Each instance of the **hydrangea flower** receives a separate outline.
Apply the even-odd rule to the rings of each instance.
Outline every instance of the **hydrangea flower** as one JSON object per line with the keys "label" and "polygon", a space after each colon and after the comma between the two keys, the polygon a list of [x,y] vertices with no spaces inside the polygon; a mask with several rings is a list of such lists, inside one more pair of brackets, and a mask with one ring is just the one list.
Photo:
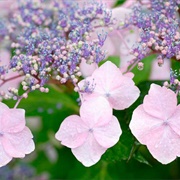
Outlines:
{"label": "hydrangea flower", "polygon": [[[121,65],[119,66],[123,67],[128,65],[127,63],[133,56],[129,54],[129,49],[126,48],[121,51],[121,49],[120,48],[124,41],[119,37],[121,35],[126,37],[127,34],[133,34],[133,38],[137,36],[135,33],[129,33],[129,30],[123,30],[119,32],[116,29],[116,27],[109,27],[111,28],[105,27],[98,27],[93,30],[95,30],[94,33],[91,34],[91,39],[97,39],[97,34],[100,35],[103,33],[107,33],[106,35],[106,39],[103,44],[102,48],[106,53],[107,57],[110,56],[119,56],[120,54],[121,62],[120,60]],[[113,19],[119,22],[121,22],[125,21],[125,17],[131,13],[131,10],[126,8],[120,7],[116,8],[113,8],[112,11],[112,19]],[[88,64],[81,61],[80,68],[81,71],[83,76],[86,77],[90,76],[97,67],[97,64],[93,62]],[[132,40],[131,41],[131,36],[128,40],[129,45],[130,44],[129,48],[135,43],[134,39]],[[106,5],[106,2],[109,8],[110,6],[111,8],[113,2],[108,1],[105,0],[103,1]],[[129,41],[130,38],[130,43]],[[123,54],[122,52],[123,50]]]}
{"label": "hydrangea flower", "polygon": [[34,149],[35,148],[33,140],[32,141],[33,136],[31,132],[28,127],[25,126],[25,111],[22,109],[11,109],[4,104],[0,102],[0,155],[1,153],[0,160],[0,167],[4,166],[5,165],[13,159],[11,158],[21,158],[25,157],[25,154],[27,154],[31,153]]}
{"label": "hydrangea flower", "polygon": [[71,148],[72,152],[79,161],[85,166],[89,167],[98,162],[101,156],[106,150],[106,149],[111,147],[117,143],[122,132],[118,121],[116,117],[112,115],[112,109],[109,104],[105,98],[100,97],[91,101],[87,101],[83,103],[80,109],[80,116],[72,115],[66,118],[62,123],[56,135],[56,139],[58,139],[64,145]]}
{"label": "hydrangea flower", "polygon": [[139,106],[134,110],[130,124],[130,128],[133,134],[138,140],[141,144],[145,144],[149,150],[153,157],[163,164],[167,164],[174,160],[178,156],[180,156],[180,105],[177,106],[177,98],[175,93],[171,90],[161,86],[154,84],[152,84],[149,91],[148,95],[146,95],[144,99],[143,104]]}
{"label": "hydrangea flower", "polygon": [[[86,79],[81,81],[79,84],[80,89],[84,92],[81,97],[82,97],[82,101],[84,101],[101,96],[107,99],[111,105],[111,107],[118,110],[122,110],[126,108],[127,108],[134,103],[139,96],[139,89],[135,86],[131,76],[122,74],[119,68],[116,67],[112,62],[108,61],[105,63],[99,68],[94,71],[91,77],[86,78]],[[89,93],[90,90],[89,87],[93,87],[92,91],[93,92]],[[88,82],[88,88],[86,82]]]}

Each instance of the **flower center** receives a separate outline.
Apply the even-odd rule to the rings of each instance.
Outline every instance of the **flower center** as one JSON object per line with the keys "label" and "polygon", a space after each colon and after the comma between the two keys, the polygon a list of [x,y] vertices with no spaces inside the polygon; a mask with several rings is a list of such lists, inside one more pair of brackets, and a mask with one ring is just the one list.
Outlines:
{"label": "flower center", "polygon": [[169,125],[168,120],[165,120],[163,123],[164,127],[165,126]]}
{"label": "flower center", "polygon": [[91,129],[90,127],[89,132],[92,133],[93,131],[92,127]]}
{"label": "flower center", "polygon": [[107,98],[110,97],[110,93],[108,91],[105,95]]}

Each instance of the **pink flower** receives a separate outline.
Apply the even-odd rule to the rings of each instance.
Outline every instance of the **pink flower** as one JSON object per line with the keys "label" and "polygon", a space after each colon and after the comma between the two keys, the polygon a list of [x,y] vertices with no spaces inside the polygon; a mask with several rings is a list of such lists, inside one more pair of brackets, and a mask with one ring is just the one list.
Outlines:
{"label": "pink flower", "polygon": [[180,156],[180,105],[177,106],[177,98],[175,93],[165,87],[161,87],[158,85],[152,84],[149,91],[149,94],[145,96],[143,104],[139,106],[134,110],[131,122],[130,123],[130,128],[133,134],[138,140],[141,143],[146,145],[153,157],[163,164],[167,164],[174,160],[178,156]]}
{"label": "pink flower", "polygon": [[62,123],[56,135],[56,139],[60,140],[62,144],[70,148],[71,148],[72,152],[75,156],[83,165],[88,167],[93,165],[99,161],[101,156],[106,150],[106,149],[111,147],[117,143],[122,132],[118,121],[116,117],[112,115],[112,109],[108,103],[105,98],[100,97],[91,101],[87,101],[83,103],[80,109],[80,117],[76,115],[72,115],[66,118]]}
{"label": "pink flower", "polygon": [[82,96],[82,101],[84,101],[101,96],[107,99],[109,102],[112,108],[119,110],[123,110],[123,109],[127,108],[134,103],[139,96],[139,90],[134,84],[131,74],[125,75],[122,74],[119,68],[117,68],[114,64],[109,61],[105,63],[99,68],[95,70],[91,77],[89,77],[79,83],[79,86],[82,90],[89,87],[84,87],[84,84],[85,86],[87,81],[90,87],[93,87],[93,92],[91,93],[83,93]]}
{"label": "pink flower", "polygon": [[0,167],[4,166],[5,165],[13,159],[11,158],[21,158],[25,157],[25,154],[27,154],[31,153],[34,149],[34,143],[32,139],[33,137],[28,127],[25,126],[25,111],[22,109],[10,109],[4,104],[0,102],[0,155],[1,153],[0,162]]}

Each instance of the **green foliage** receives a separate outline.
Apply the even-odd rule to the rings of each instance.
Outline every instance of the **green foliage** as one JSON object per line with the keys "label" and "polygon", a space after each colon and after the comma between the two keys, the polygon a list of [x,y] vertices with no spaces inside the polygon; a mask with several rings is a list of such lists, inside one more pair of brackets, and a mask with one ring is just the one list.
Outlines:
{"label": "green foliage", "polygon": [[100,62],[99,65],[100,66],[105,63],[105,62],[110,61],[116,65],[118,68],[120,64],[120,58],[116,56],[109,56],[107,59]]}
{"label": "green foliage", "polygon": [[144,64],[144,66],[143,70],[139,70],[136,65],[135,67],[134,67],[132,71],[135,75],[133,79],[136,84],[137,84],[144,81],[148,80],[151,73],[152,60],[154,60],[156,56],[154,55],[150,55],[152,56],[149,56],[143,59],[142,61]]}
{"label": "green foliage", "polygon": [[175,70],[177,70],[180,74],[180,61],[174,60],[172,60],[172,69]]}
{"label": "green foliage", "polygon": [[119,6],[125,2],[125,0],[117,0],[115,5],[116,6],[114,7]]}
{"label": "green foliage", "polygon": [[[28,117],[36,116],[40,117],[40,122],[39,129],[31,129],[33,133],[36,146],[35,152],[31,155],[27,156],[30,160],[28,164],[35,168],[37,174],[48,173],[49,175],[49,179],[80,179],[84,180],[88,179],[97,180],[131,179],[169,179],[174,178],[178,179],[180,175],[179,169],[180,165],[180,159],[166,166],[162,165],[155,160],[150,154],[145,146],[139,144],[132,134],[129,128],[129,124],[134,110],[139,105],[143,103],[144,96],[148,93],[151,84],[154,83],[162,85],[163,81],[142,81],[148,79],[151,69],[151,64],[153,57],[152,56],[145,59],[145,70],[140,73],[135,67],[134,71],[138,77],[134,78],[141,92],[140,96],[134,104],[128,109],[121,111],[113,111],[114,115],[118,118],[123,132],[119,142],[113,147],[107,150],[98,163],[92,167],[86,168],[79,162],[76,159],[72,154],[71,149],[61,146],[60,144],[54,137],[61,123],[67,116],[79,113],[79,107],[76,101],[78,94],[68,90],[66,87],[48,86],[50,90],[48,94],[35,91],[29,94],[29,97],[20,103],[19,108],[23,108],[26,110],[26,114],[29,127],[31,127],[32,123]],[[118,66],[119,66],[119,57],[111,57],[107,59],[110,60]],[[16,101],[5,101],[8,106],[13,107]],[[10,167],[14,165],[11,163],[18,163],[19,159],[10,163]],[[55,154],[55,158],[50,157],[52,152]],[[141,73],[141,77],[137,75]],[[19,94],[22,94],[21,89]]]}

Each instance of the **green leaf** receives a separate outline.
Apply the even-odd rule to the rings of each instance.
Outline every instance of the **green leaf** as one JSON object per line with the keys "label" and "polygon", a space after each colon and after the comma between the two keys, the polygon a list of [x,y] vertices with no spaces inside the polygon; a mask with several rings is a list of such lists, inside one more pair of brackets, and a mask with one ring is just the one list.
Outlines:
{"label": "green leaf", "polygon": [[117,0],[115,6],[115,7],[120,5],[124,3],[126,1],[124,0]]}
{"label": "green leaf", "polygon": [[[58,87],[57,89],[56,86],[48,86],[49,90],[49,92],[47,93],[43,93],[37,90],[29,93],[29,95],[27,99],[22,99],[22,100],[19,105],[18,108],[22,108],[26,110],[27,115],[36,115],[36,113],[42,112],[46,110],[50,114],[56,110],[64,109],[65,108],[78,113],[79,109],[78,105],[75,99],[73,99],[74,95],[70,93],[61,91]],[[10,107],[13,107],[15,103],[15,101],[11,100],[7,100],[3,101]]]}
{"label": "green leaf", "polygon": [[107,161],[107,162],[111,162],[124,160],[128,160],[129,157],[131,152],[132,147],[134,143],[134,138],[129,129],[126,117],[126,112],[125,110],[123,111],[114,111],[115,116],[119,119],[122,131],[122,135],[121,135],[120,139],[116,145],[106,151],[107,152],[103,155],[103,159]]}
{"label": "green leaf", "polygon": [[151,167],[152,167],[152,166],[144,156],[139,152],[133,154],[133,158],[139,162],[147,165]]}
{"label": "green leaf", "polygon": [[105,63],[105,62],[110,61],[116,65],[118,68],[120,65],[120,58],[116,56],[109,56],[107,59],[100,62],[99,65],[100,66]]}
{"label": "green leaf", "polygon": [[174,60],[172,60],[172,69],[175,70],[177,70],[180,74],[180,61]]}
{"label": "green leaf", "polygon": [[141,82],[146,81],[148,80],[151,73],[152,60],[155,59],[156,55],[152,55],[150,56],[149,56],[143,59],[142,61],[144,64],[144,68],[143,70],[139,70],[136,65],[135,67],[134,67],[132,71],[134,74],[135,75],[133,79],[135,83],[135,84],[139,84]]}

